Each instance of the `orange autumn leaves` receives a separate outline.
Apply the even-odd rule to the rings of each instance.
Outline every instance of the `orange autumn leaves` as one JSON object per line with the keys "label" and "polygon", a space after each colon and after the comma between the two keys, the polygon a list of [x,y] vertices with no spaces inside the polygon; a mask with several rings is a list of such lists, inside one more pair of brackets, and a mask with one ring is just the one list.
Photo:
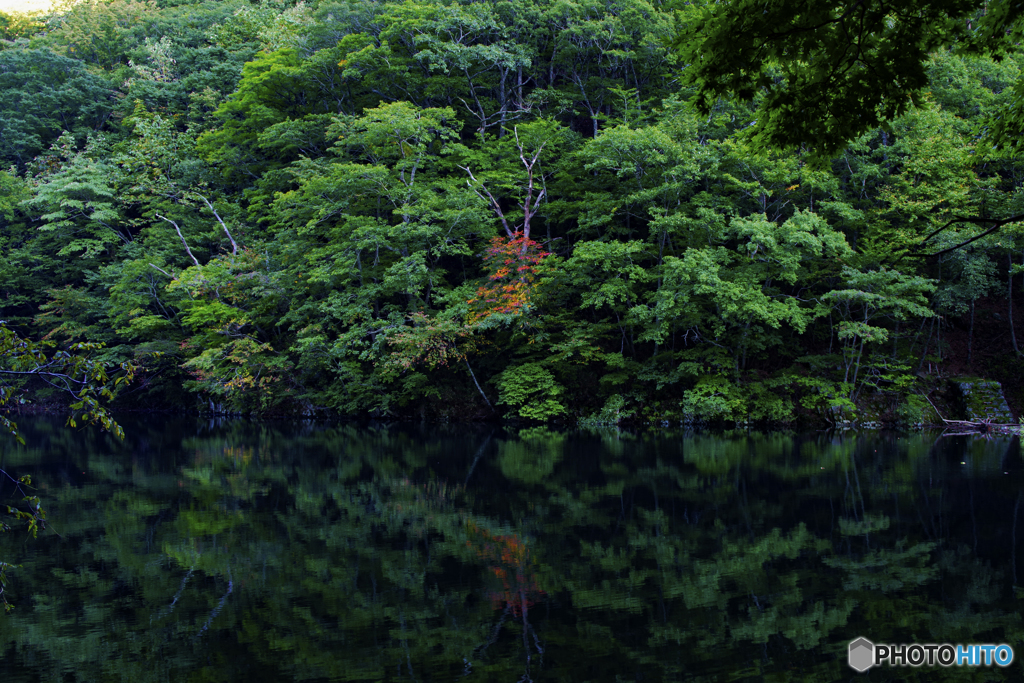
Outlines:
{"label": "orange autumn leaves", "polygon": [[517,233],[511,238],[499,236],[492,238],[483,256],[488,273],[486,283],[478,287],[475,298],[469,300],[470,310],[461,322],[450,318],[431,317],[421,311],[409,315],[410,325],[388,336],[388,344],[392,350],[386,364],[399,371],[409,370],[418,365],[425,365],[430,368],[447,365],[452,361],[460,362],[472,348],[472,334],[494,316],[517,316],[525,313],[534,295],[541,265],[550,254],[535,241]]}

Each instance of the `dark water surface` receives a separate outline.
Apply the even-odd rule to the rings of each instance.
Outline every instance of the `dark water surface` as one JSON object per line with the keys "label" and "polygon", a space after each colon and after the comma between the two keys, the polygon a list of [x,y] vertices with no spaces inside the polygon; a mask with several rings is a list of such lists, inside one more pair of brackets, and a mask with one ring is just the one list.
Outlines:
{"label": "dark water surface", "polygon": [[[0,682],[71,681],[336,681],[1019,680],[1024,669],[1024,629],[1020,617],[1024,576],[1023,459],[1018,437],[985,438],[931,434],[699,434],[665,429],[646,433],[453,426],[359,426],[185,419],[125,420],[123,444],[95,430],[67,430],[59,419],[20,419],[27,447],[0,440],[0,467],[14,475],[31,474],[53,527],[33,541],[22,530],[0,535],[0,559],[22,565],[10,573],[7,597],[16,609],[0,619]],[[1010,643],[1019,655],[1008,669],[874,669],[860,676],[846,666],[846,645],[859,635],[878,643]],[[13,502],[9,482],[0,491],[5,503]]]}

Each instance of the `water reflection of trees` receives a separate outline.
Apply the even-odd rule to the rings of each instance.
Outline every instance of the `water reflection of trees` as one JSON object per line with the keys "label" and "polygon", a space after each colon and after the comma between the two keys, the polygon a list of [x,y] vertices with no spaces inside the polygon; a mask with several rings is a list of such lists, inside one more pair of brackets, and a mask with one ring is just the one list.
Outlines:
{"label": "water reflection of trees", "polygon": [[[43,421],[26,426],[27,447],[8,447],[3,460],[40,481],[62,535],[3,552],[20,556],[13,616],[0,620],[0,647],[13,648],[0,675],[29,667],[47,678],[133,680],[515,680],[714,679],[722,675],[833,680],[846,672],[844,644],[860,634],[881,642],[1020,642],[1014,567],[1019,441],[936,440],[935,435],[860,437],[856,436],[591,432],[335,425],[127,423],[124,446],[92,433],[64,432]],[[924,669],[908,674],[934,678],[954,673]]]}

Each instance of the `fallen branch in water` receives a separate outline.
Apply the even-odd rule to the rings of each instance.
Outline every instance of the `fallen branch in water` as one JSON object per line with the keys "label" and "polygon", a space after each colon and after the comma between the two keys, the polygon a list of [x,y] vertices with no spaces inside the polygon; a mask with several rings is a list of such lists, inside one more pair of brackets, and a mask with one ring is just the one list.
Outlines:
{"label": "fallen branch in water", "polygon": [[985,420],[976,422],[966,421],[944,420],[945,423],[950,425],[966,427],[972,427],[981,430],[985,430],[991,428],[1020,428],[1024,425],[1017,423],[996,423]]}
{"label": "fallen branch in water", "polygon": [[968,428],[974,431],[955,434],[950,434],[951,436],[972,434],[978,432],[986,432],[993,428],[1004,429],[1012,428],[1017,429],[1021,428],[1022,424],[1010,423],[996,423],[986,420],[975,421],[959,420],[948,420],[943,417],[938,409],[926,394],[921,394],[931,405],[942,422],[949,427]]}

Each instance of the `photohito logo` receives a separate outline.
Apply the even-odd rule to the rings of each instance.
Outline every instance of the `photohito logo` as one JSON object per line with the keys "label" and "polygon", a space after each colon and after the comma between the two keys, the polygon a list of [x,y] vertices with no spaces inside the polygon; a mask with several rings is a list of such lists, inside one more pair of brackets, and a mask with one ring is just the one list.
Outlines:
{"label": "photohito logo", "polygon": [[892,666],[930,666],[937,665],[945,667],[954,666],[1010,666],[1015,655],[1012,648],[1005,644],[994,645],[990,644],[955,645],[947,644],[875,644],[861,636],[848,644],[848,665],[858,672],[863,672],[874,666],[885,664]]}

